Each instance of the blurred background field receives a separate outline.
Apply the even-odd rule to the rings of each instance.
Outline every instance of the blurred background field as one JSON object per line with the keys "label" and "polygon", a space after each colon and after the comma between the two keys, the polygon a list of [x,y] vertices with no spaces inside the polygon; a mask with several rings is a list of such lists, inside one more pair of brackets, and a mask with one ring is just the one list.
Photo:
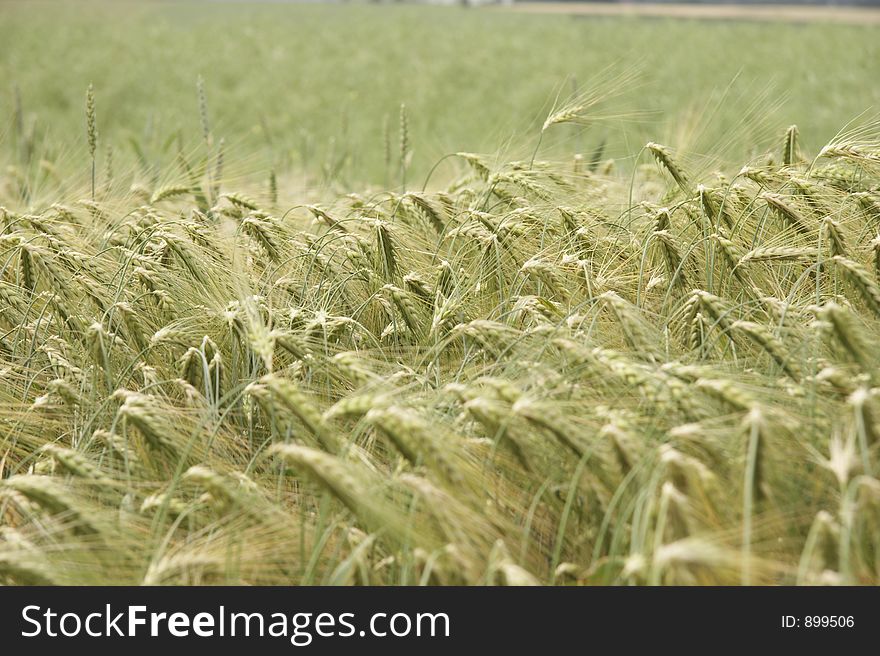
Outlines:
{"label": "blurred background field", "polygon": [[880,51],[876,26],[520,14],[506,9],[383,5],[314,5],[250,2],[60,3],[4,1],[0,7],[0,116],[0,140],[21,140],[20,129],[38,156],[80,172],[84,144],[82,102],[85,87],[94,82],[98,100],[102,150],[111,147],[117,168],[133,162],[135,148],[158,161],[177,144],[193,147],[200,132],[195,80],[203,75],[213,133],[226,139],[232,165],[227,175],[251,175],[267,169],[308,172],[309,185],[392,184],[394,176],[386,163],[386,140],[396,143],[399,105],[406,103],[413,151],[412,176],[421,176],[444,154],[462,150],[497,153],[502,159],[523,156],[512,144],[528,149],[554,98],[587,83],[602,69],[641,71],[637,83],[629,84],[615,106],[641,112],[637,122],[612,123],[559,132],[544,141],[542,155],[590,152],[605,142],[604,156],[628,157],[649,139],[675,143],[681,149],[739,161],[767,149],[791,123],[798,123],[806,148],[816,148],[831,139],[845,122],[880,104],[880,88],[876,84]]}

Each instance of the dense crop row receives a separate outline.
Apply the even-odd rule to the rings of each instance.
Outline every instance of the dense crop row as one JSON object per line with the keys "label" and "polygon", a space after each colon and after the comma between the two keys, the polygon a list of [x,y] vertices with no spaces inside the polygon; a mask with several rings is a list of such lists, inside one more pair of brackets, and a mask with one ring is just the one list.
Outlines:
{"label": "dense crop row", "polygon": [[[880,411],[876,370],[880,357],[880,157],[874,128],[842,135],[811,159],[800,152],[794,126],[777,152],[736,171],[696,174],[667,147],[650,142],[632,171],[618,171],[613,161],[509,162],[459,152],[462,177],[443,191],[353,194],[319,205],[279,206],[276,178],[265,189],[228,190],[215,160],[179,161],[177,184],[136,183],[128,194],[108,193],[93,172],[87,200],[31,203],[22,179],[5,177],[0,222],[0,581],[16,583],[461,583],[877,583],[880,579]],[[545,127],[578,120],[583,107],[569,106],[552,115]]]}

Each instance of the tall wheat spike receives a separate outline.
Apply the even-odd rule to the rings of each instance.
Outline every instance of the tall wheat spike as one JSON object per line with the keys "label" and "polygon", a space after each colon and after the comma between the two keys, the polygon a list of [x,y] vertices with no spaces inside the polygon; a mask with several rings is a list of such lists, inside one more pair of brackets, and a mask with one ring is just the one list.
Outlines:
{"label": "tall wheat spike", "polygon": [[86,93],[86,104],[85,113],[86,117],[87,139],[89,154],[91,162],[91,199],[95,201],[96,177],[96,161],[95,157],[98,137],[95,95],[93,85],[90,83]]}

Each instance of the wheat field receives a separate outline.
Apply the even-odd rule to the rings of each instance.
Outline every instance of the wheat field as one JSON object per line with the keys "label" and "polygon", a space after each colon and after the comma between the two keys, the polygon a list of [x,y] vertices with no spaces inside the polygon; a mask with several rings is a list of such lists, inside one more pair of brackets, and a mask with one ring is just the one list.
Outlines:
{"label": "wheat field", "polygon": [[[373,133],[377,153],[347,158],[345,175],[329,175],[324,162],[306,161],[290,135],[267,147],[258,133],[232,131],[238,106],[196,74],[168,110],[191,113],[192,128],[157,131],[153,142],[120,132],[129,95],[86,83],[63,91],[77,102],[24,104],[39,77],[20,40],[2,62],[21,73],[0,138],[5,166],[0,180],[0,582],[10,584],[479,585],[880,584],[880,121],[872,117],[872,79],[845,54],[822,64],[841,77],[820,76],[825,106],[780,102],[774,111],[806,118],[797,125],[769,118],[773,94],[721,95],[709,117],[728,129],[694,127],[702,117],[684,111],[693,95],[662,111],[639,98],[656,74],[641,55],[557,84],[518,137],[483,150],[493,105],[454,136],[476,146],[429,157],[430,111],[398,97],[393,112],[363,110],[385,130],[351,130],[353,150]],[[473,29],[490,14],[442,9],[351,8],[377,20],[411,22],[424,11]],[[563,20],[508,16],[503,28],[570,30]],[[764,25],[797,52],[805,29]],[[807,96],[795,58],[778,55],[794,90]],[[284,8],[308,22],[347,8]],[[870,31],[816,26],[832,42]],[[704,25],[669,22],[669,29],[707,38]],[[24,8],[5,9],[12,23],[33,17]],[[622,20],[617,33],[658,28]],[[344,93],[328,79],[324,103]],[[267,88],[275,105],[291,91]]]}

